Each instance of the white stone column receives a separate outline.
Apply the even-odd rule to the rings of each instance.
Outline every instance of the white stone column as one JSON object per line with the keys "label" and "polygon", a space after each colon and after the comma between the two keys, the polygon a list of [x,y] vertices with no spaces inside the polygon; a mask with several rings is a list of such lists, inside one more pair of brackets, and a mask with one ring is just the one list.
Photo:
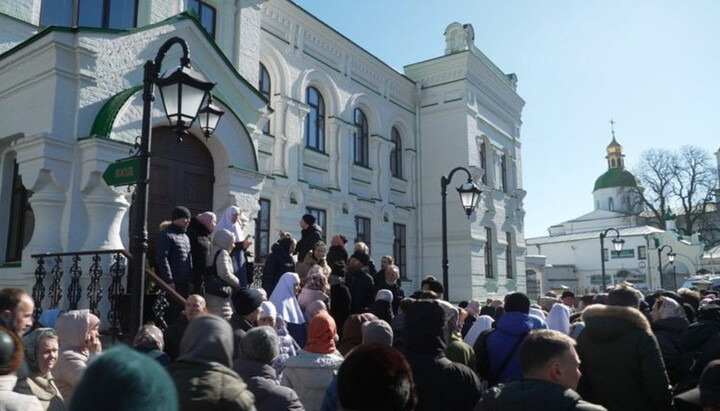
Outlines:
{"label": "white stone column", "polygon": [[262,17],[261,6],[266,0],[236,0],[237,7],[235,15],[235,29],[234,60],[235,66],[240,74],[252,85],[258,84],[259,68],[259,54],[261,23]]}
{"label": "white stone column", "polygon": [[286,156],[285,149],[287,142],[285,127],[286,122],[285,121],[288,109],[288,97],[280,96],[274,99],[274,105],[273,126],[275,130],[274,138],[275,138],[273,149],[273,159],[272,174],[287,175],[287,172],[285,160]]}
{"label": "white stone column", "polygon": [[284,154],[284,165],[288,178],[295,181],[302,179],[303,173],[303,155],[304,143],[303,138],[304,122],[309,111],[309,107],[305,104],[287,98],[288,107],[286,111],[284,134],[285,141]]}
{"label": "white stone column", "polygon": [[381,199],[385,201],[389,200],[390,190],[390,171],[389,167],[390,159],[390,152],[393,145],[391,142],[378,135],[372,135],[370,143],[371,162],[371,167],[373,170],[373,197]]}

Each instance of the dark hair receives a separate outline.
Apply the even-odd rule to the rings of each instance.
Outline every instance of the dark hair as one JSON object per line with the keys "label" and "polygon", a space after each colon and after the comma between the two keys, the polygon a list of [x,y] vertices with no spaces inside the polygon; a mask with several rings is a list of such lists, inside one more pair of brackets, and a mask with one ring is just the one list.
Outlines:
{"label": "dark hair", "polygon": [[504,303],[504,308],[505,312],[520,312],[525,314],[529,314],[530,305],[530,301],[528,297],[524,293],[520,292],[517,292],[506,295]]}
{"label": "dark hair", "polygon": [[21,299],[25,296],[30,296],[23,289],[10,287],[0,290],[0,312],[7,310],[14,312]]}
{"label": "dark hair", "polygon": [[313,252],[315,248],[320,247],[322,246],[327,248],[326,244],[322,241],[317,241],[313,246],[313,250],[312,248]]}
{"label": "dark hair", "polygon": [[563,299],[567,297],[570,297],[575,298],[575,293],[569,290],[564,290],[561,295],[561,299]]}
{"label": "dark hair", "polygon": [[442,284],[438,281],[436,280],[432,280],[427,282],[429,290],[439,295],[444,293],[444,288]]}
{"label": "dark hair", "polygon": [[418,290],[409,297],[417,300],[426,299],[438,299],[439,297],[435,292],[427,290]]}
{"label": "dark hair", "polygon": [[701,299],[701,297],[699,292],[687,289],[682,289],[678,291],[678,293],[683,301],[683,302],[689,304],[696,312],[699,308],[699,306]]}
{"label": "dark hair", "polygon": [[410,367],[404,357],[396,349],[378,344],[369,344],[357,347],[346,357],[339,369],[337,380],[339,402],[343,409],[389,411],[398,411],[413,410],[417,402],[412,373]]}
{"label": "dark hair", "polygon": [[609,292],[607,301],[607,305],[614,306],[618,306],[638,308],[639,306],[639,297],[637,293],[632,289],[628,287],[624,286],[619,286]]}
{"label": "dark hair", "polygon": [[4,376],[14,373],[20,366],[23,361],[24,350],[23,349],[22,342],[17,334],[6,328],[0,326],[0,375]]}
{"label": "dark hair", "polygon": [[575,346],[574,340],[568,336],[560,332],[552,330],[536,330],[530,332],[524,339],[519,348],[519,358],[523,374],[525,377],[529,374],[546,366],[553,360],[565,354]]}
{"label": "dark hair", "polygon": [[333,262],[331,265],[331,274],[335,275],[339,277],[344,277],[345,275],[346,269],[346,265],[345,261],[341,260],[340,260]]}
{"label": "dark hair", "polygon": [[585,294],[580,297],[580,300],[583,304],[586,307],[595,303],[594,299],[596,295],[594,294]]}
{"label": "dark hair", "polygon": [[408,312],[407,311],[410,307],[416,300],[413,298],[407,297],[402,299],[399,303],[399,310],[400,310],[404,313]]}

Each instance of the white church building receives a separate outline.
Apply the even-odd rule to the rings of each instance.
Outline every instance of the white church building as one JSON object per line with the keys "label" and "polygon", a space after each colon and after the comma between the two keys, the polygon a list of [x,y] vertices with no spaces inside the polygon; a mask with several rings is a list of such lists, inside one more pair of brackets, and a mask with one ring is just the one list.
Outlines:
{"label": "white church building", "polygon": [[[94,251],[130,249],[133,188],[108,186],[101,176],[111,163],[130,156],[141,132],[143,66],[171,36],[186,40],[194,72],[215,84],[213,102],[225,112],[216,130],[207,140],[195,125],[181,144],[171,132],[159,98],[154,103],[148,221],[151,240],[175,205],[185,205],[194,213],[212,210],[220,216],[229,205],[236,205],[249,213],[258,263],[267,255],[281,228],[299,237],[299,218],[306,213],[315,214],[328,239],[336,234],[367,243],[376,262],[385,254],[393,255],[402,272],[404,290],[413,292],[427,273],[441,278],[440,178],[458,165],[469,168],[483,192],[480,204],[468,222],[453,188],[464,183],[463,177],[454,178],[448,198],[450,293],[454,302],[525,288],[525,247],[520,128],[524,102],[516,92],[517,76],[504,73],[475,46],[472,25],[451,23],[445,32],[446,48],[431,60],[408,64],[401,74],[290,0],[150,0],[102,3],[108,7],[94,7],[95,2],[42,0],[0,0],[0,189],[0,287],[15,286],[49,293],[57,306],[68,296],[77,305],[92,299],[89,288],[117,286],[105,274],[113,267],[111,260],[93,260]],[[172,72],[181,55],[179,47],[169,49],[162,71]],[[39,270],[37,254],[52,253]],[[64,272],[51,271],[61,261]]]}
{"label": "white church building", "polygon": [[[703,245],[700,234],[682,237],[674,228],[674,221],[667,221],[667,231],[646,224],[635,189],[639,184],[634,175],[625,169],[623,149],[616,139],[613,131],[613,138],[607,149],[608,170],[598,177],[592,190],[594,210],[581,216],[550,227],[548,236],[527,239],[527,271],[528,287],[539,292],[566,287],[578,293],[600,292],[602,288],[602,267],[601,254],[604,261],[606,287],[626,280],[641,289],[676,289],[682,284],[685,277],[696,274],[703,252]],[[621,251],[614,251],[613,239],[624,241]],[[601,233],[606,235],[602,250],[600,240]]]}

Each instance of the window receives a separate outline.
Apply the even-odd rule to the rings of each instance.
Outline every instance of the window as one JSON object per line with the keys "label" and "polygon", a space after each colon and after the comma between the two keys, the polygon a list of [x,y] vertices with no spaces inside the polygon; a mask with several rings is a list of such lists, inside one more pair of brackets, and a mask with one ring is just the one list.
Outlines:
{"label": "window", "polygon": [[646,260],[647,258],[647,250],[646,246],[638,246],[637,252],[639,261],[640,260]]}
{"label": "window", "polygon": [[21,178],[18,169],[18,164],[14,161],[10,211],[8,223],[6,255],[5,256],[5,262],[10,262],[21,261],[23,248],[29,243],[34,227],[34,215],[32,210],[28,201],[29,196],[29,192],[23,187]]}
{"label": "window", "polygon": [[514,278],[513,263],[514,261],[512,249],[512,237],[510,232],[506,232],[506,241],[507,243],[505,256],[506,258],[506,275],[508,279]]}
{"label": "window", "polygon": [[270,253],[270,214],[271,204],[270,200],[260,198],[259,203],[260,209],[255,220],[255,254],[256,258],[264,260]]}
{"label": "window", "polygon": [[480,167],[482,168],[483,172],[481,180],[483,184],[487,184],[487,169],[486,164],[487,166],[486,155],[487,157],[486,148],[486,143],[482,141],[480,148]]}
{"label": "window", "polygon": [[508,189],[507,172],[507,156],[502,154],[501,159],[501,190],[506,193],[507,193]]}
{"label": "window", "polygon": [[390,165],[391,175],[398,178],[402,178],[402,141],[399,130],[395,127],[393,127],[391,133],[391,140],[393,144],[390,155]]}
{"label": "window", "polygon": [[321,227],[322,231],[321,236],[324,242],[327,237],[326,234],[326,211],[322,209],[318,209],[309,207],[306,207],[306,213],[313,215],[316,219],[316,224]]}
{"label": "window", "polygon": [[[271,82],[269,74],[265,66],[261,62],[259,65],[259,90],[262,95],[270,102],[271,96]],[[270,134],[270,122],[269,119],[263,127],[261,131],[265,134]]]}
{"label": "window", "polygon": [[325,105],[322,96],[316,88],[312,87],[308,87],[306,91],[306,101],[310,109],[306,117],[305,126],[305,146],[324,152],[325,150],[324,128],[325,120]]}
{"label": "window", "polygon": [[485,258],[485,272],[486,278],[494,278],[493,265],[493,255],[492,244],[493,240],[491,228],[486,227],[485,230],[486,239],[484,260]]}
{"label": "window", "polygon": [[356,217],[355,221],[356,225],[356,237],[355,242],[364,242],[371,249],[371,221],[369,218],[361,217]]}
{"label": "window", "polygon": [[369,129],[367,119],[362,110],[356,108],[354,111],[354,124],[356,128],[354,135],[354,162],[359,165],[367,167],[369,163],[368,159],[369,135]]}
{"label": "window", "polygon": [[608,208],[610,211],[614,211],[614,201],[612,197],[610,197],[608,201]]}
{"label": "window", "polygon": [[395,261],[395,265],[397,265],[400,271],[400,275],[401,279],[407,279],[406,266],[407,262],[406,253],[406,226],[402,224],[394,224],[393,227],[394,231],[393,252],[393,257]]}
{"label": "window", "polygon": [[42,4],[40,24],[47,27],[51,25],[73,27],[77,26],[122,29],[136,27],[137,6],[138,0],[44,0]]}
{"label": "window", "polygon": [[216,9],[213,7],[202,1],[196,0],[187,0],[187,9],[193,10],[197,15],[201,25],[213,38],[215,38],[216,30]]}

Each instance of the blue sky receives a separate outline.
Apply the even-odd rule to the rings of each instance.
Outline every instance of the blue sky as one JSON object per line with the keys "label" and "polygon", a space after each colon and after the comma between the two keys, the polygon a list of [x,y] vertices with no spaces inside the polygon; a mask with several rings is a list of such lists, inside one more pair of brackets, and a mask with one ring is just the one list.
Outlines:
{"label": "blue sky", "polygon": [[627,168],[632,171],[643,151],[652,147],[674,149],[687,144],[699,146],[714,154],[720,145],[720,1],[708,0],[553,0],[446,0],[442,1],[418,0],[295,0],[299,5],[399,71],[405,65],[442,55],[445,49],[443,31],[451,22],[470,23],[474,26],[476,46],[507,73],[515,72],[519,78],[518,92],[526,102],[522,117],[523,188],[528,192],[525,201],[525,234],[527,238],[545,235],[550,225],[574,218],[592,210],[592,189],[595,179],[606,170],[605,149],[611,139],[609,120],[614,118],[617,138],[624,148]]}

